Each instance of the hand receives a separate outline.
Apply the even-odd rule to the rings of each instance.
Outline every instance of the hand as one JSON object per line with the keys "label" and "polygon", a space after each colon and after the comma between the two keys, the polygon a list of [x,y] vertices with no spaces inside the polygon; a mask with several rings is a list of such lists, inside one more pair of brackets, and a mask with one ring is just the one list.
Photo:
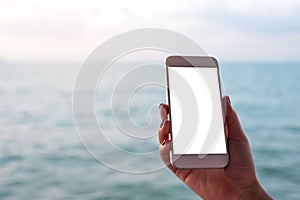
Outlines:
{"label": "hand", "polygon": [[164,104],[160,104],[160,115],[162,120],[162,125],[158,132],[158,136],[160,144],[159,150],[161,158],[168,168],[192,190],[202,198],[205,199],[271,199],[260,185],[256,177],[254,165],[248,140],[243,131],[237,116],[231,105],[228,97],[222,98],[226,105],[226,112],[225,123],[230,159],[228,166],[226,168],[214,169],[175,169],[170,163],[169,152],[171,140],[168,140],[168,135],[170,131],[170,123],[167,119],[168,111],[168,105]]}

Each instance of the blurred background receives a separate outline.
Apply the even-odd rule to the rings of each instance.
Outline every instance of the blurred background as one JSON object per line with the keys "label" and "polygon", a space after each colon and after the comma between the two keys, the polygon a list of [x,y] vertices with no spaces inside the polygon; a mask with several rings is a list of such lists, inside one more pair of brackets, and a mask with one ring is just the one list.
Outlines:
{"label": "blurred background", "polygon": [[[300,158],[298,154],[300,147],[300,73],[300,2],[296,0],[276,1],[258,0],[202,1],[182,1],[178,0],[146,1],[131,0],[127,1],[66,0],[60,1],[46,0],[36,1],[0,0],[0,199],[154,199],[197,199],[196,195],[185,186],[172,174],[166,169],[144,174],[133,174],[123,173],[107,167],[96,160],[88,153],[79,140],[73,118],[72,103],[73,88],[82,63],[97,46],[111,37],[122,32],[140,28],[161,28],[173,30],[189,37],[202,46],[209,54],[218,57],[225,89],[238,113],[251,145],[259,180],[268,193],[276,199],[300,199]],[[140,126],[149,123],[149,116],[145,116],[145,106],[158,105],[165,100],[164,88],[153,88],[142,92],[129,110]],[[135,152],[157,149],[158,145],[154,136],[150,142],[133,142],[129,140],[122,141],[122,148]],[[103,107],[100,96],[96,102],[97,116],[106,122],[104,129],[114,133],[115,125],[111,117]],[[142,165],[152,164],[161,165],[158,155],[153,161],[141,158]],[[152,132],[159,126],[158,109],[154,121],[157,127],[149,126]],[[109,156],[118,164],[119,154],[112,152]],[[164,79],[164,73],[151,74]],[[130,168],[130,157],[127,162]]]}

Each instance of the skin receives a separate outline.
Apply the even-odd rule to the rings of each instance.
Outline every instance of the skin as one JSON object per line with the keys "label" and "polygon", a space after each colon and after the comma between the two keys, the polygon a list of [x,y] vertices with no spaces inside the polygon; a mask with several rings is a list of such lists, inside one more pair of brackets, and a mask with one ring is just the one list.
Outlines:
{"label": "skin", "polygon": [[247,138],[243,131],[237,115],[231,105],[228,97],[224,97],[222,101],[225,101],[226,109],[225,123],[230,160],[227,167],[218,169],[175,169],[170,163],[169,152],[171,140],[168,140],[168,135],[170,132],[170,122],[168,119],[168,105],[164,104],[160,104],[160,114],[162,121],[162,125],[159,129],[158,133],[158,137],[160,144],[159,151],[162,160],[171,171],[192,190],[203,199],[272,199],[264,190],[259,183],[257,179],[249,143]]}

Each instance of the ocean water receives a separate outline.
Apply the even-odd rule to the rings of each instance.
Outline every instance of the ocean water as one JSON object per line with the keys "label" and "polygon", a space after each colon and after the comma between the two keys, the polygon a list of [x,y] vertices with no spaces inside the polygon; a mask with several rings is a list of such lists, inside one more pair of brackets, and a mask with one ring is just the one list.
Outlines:
{"label": "ocean water", "polygon": [[[142,91],[136,90],[126,108],[122,106],[128,85],[121,84],[119,92],[112,104],[116,112],[113,116],[105,98],[112,90],[109,86],[109,81],[105,93],[96,94],[95,100],[96,116],[107,139],[111,142],[112,146],[105,146],[105,139],[92,139],[83,133],[78,134],[73,117],[72,102],[73,88],[81,66],[76,63],[1,63],[0,68],[0,199],[138,199],[197,199],[196,195],[192,192],[173,175],[167,169],[163,168],[158,156],[155,131],[159,125],[157,104],[165,101],[164,88],[160,86],[151,85],[144,87]],[[226,93],[230,95],[232,103],[238,113],[251,145],[258,177],[260,182],[269,194],[276,199],[300,199],[300,159],[299,155],[300,143],[300,63],[221,63],[221,73]],[[153,72],[139,75],[163,81],[162,69]],[[89,130],[89,117],[82,124]],[[138,131],[131,126],[133,122],[139,127]],[[129,109],[130,122],[126,114]],[[107,80],[112,80],[115,76],[110,76]],[[129,136],[123,133],[136,134]],[[135,138],[139,136],[145,139]]]}

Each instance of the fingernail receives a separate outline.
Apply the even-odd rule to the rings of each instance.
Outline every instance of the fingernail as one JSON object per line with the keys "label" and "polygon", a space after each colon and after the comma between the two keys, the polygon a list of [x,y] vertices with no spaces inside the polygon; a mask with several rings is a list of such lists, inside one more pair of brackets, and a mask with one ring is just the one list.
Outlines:
{"label": "fingernail", "polygon": [[166,119],[162,120],[161,124],[160,125],[160,129],[162,127],[165,121],[165,120]]}
{"label": "fingernail", "polygon": [[231,104],[231,101],[229,96],[227,96],[227,98],[230,104]]}
{"label": "fingernail", "polygon": [[164,103],[160,103],[159,107],[160,109],[160,106]]}
{"label": "fingernail", "polygon": [[166,142],[166,140],[164,140],[161,145],[164,146]]}

